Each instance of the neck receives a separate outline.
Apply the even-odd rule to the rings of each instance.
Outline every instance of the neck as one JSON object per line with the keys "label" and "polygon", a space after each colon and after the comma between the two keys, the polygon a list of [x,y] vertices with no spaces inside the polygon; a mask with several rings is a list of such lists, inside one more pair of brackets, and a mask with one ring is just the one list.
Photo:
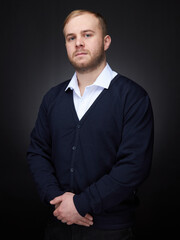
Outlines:
{"label": "neck", "polygon": [[106,61],[105,61],[99,66],[97,66],[99,67],[95,69],[90,71],[80,72],[76,71],[77,79],[78,79],[78,83],[81,95],[82,96],[86,87],[93,84],[96,80],[97,78],[103,70],[104,69],[106,65]]}

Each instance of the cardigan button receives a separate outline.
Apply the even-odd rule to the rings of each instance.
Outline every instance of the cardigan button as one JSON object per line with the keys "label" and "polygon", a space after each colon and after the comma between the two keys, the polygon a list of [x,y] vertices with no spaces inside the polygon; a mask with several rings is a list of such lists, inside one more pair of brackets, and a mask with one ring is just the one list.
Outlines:
{"label": "cardigan button", "polygon": [[73,145],[72,150],[76,150],[76,146],[74,146]]}
{"label": "cardigan button", "polygon": [[76,127],[79,129],[80,129],[81,125],[78,124]]}
{"label": "cardigan button", "polygon": [[72,168],[70,168],[70,172],[73,173],[74,171],[74,169]]}

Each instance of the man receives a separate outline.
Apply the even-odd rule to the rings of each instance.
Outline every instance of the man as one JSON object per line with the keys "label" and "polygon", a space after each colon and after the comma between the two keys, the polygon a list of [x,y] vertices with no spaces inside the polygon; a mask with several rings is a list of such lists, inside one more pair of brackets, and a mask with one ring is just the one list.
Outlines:
{"label": "man", "polygon": [[40,196],[43,201],[54,207],[53,214],[55,223],[50,225],[46,234],[46,239],[81,239],[85,240],[92,239],[121,240],[133,238],[132,229],[134,222],[134,212],[138,203],[136,193],[137,188],[145,179],[148,175],[151,164],[153,143],[153,118],[151,104],[147,93],[139,85],[115,72],[109,66],[106,61],[106,51],[110,46],[111,38],[108,34],[104,18],[99,14],[84,10],[77,10],[70,13],[65,21],[63,30],[68,58],[75,70],[75,74],[70,81],[66,81],[51,89],[44,97],[41,105],[36,123],[31,135],[31,141],[28,151],[28,162],[39,191]]}

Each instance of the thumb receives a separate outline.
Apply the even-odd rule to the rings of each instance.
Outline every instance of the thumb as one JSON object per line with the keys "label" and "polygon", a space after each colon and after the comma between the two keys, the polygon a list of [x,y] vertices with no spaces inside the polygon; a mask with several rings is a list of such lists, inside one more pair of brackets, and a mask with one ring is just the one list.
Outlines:
{"label": "thumb", "polygon": [[59,196],[50,201],[50,204],[54,205],[59,203],[62,202],[62,196]]}

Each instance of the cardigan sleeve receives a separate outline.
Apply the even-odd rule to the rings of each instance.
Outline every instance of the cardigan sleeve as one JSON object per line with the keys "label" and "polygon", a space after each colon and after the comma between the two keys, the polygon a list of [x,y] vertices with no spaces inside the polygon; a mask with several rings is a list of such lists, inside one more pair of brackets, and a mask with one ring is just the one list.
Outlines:
{"label": "cardigan sleeve", "polygon": [[127,107],[124,112],[124,122],[123,126],[122,139],[117,152],[117,160],[110,172],[102,177],[96,182],[91,185],[78,195],[74,195],[74,203],[79,213],[83,216],[87,213],[101,214],[105,210],[112,208],[130,198],[139,185],[145,180],[149,173],[152,158],[153,146],[153,115],[150,100],[147,94],[146,94],[135,102]]}
{"label": "cardigan sleeve", "polygon": [[51,158],[51,137],[47,117],[47,111],[46,96],[45,96],[40,107],[37,119],[35,125],[34,129],[32,131],[31,135],[31,139],[27,154],[27,159],[29,167],[32,174],[38,190],[41,200],[46,203],[49,203],[53,198],[63,194],[64,193],[60,188],[59,184],[55,175],[55,170]]}

